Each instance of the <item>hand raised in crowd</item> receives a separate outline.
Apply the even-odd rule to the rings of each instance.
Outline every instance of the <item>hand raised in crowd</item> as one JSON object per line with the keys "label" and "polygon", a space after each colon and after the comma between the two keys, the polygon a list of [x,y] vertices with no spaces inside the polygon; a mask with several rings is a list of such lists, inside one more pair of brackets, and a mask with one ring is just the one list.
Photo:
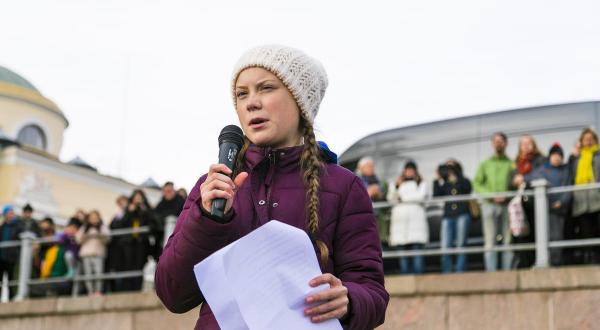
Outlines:
{"label": "hand raised in crowd", "polygon": [[372,184],[367,187],[367,190],[369,197],[374,198],[381,198],[383,194],[382,193],[379,187],[380,186],[376,184]]}
{"label": "hand raised in crowd", "polygon": [[581,144],[580,142],[576,142],[574,146],[573,145],[572,154],[574,157],[578,157],[580,156]]}
{"label": "hand raised in crowd", "polygon": [[513,181],[512,183],[514,187],[518,187],[522,184],[523,184],[525,180],[524,181],[524,176],[520,174],[518,174],[514,176]]}
{"label": "hand raised in crowd", "polygon": [[307,304],[319,303],[318,305],[304,309],[305,315],[309,316],[312,322],[317,323],[332,319],[342,319],[348,312],[349,302],[348,293],[348,289],[343,285],[342,281],[330,273],[326,273],[316,277],[309,282],[310,287],[315,287],[326,283],[330,285],[330,288],[307,296],[306,301]]}
{"label": "hand raised in crowd", "polygon": [[398,188],[403,182],[404,181],[404,177],[403,176],[399,176],[396,181],[396,187]]}
{"label": "hand raised in crowd", "polygon": [[247,172],[239,173],[233,180],[228,176],[232,174],[232,170],[223,164],[214,164],[210,166],[206,180],[200,185],[200,190],[202,202],[202,206],[206,212],[210,213],[212,202],[215,199],[222,198],[227,200],[225,206],[224,213],[227,214],[231,208],[237,191],[244,182],[248,176]]}

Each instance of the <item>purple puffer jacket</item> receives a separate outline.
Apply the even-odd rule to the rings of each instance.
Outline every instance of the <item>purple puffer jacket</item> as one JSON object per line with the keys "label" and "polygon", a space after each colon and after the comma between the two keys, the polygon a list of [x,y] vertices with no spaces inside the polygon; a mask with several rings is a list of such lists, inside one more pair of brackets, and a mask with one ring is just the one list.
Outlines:
{"label": "purple puffer jacket", "polygon": [[[306,192],[299,166],[302,146],[276,150],[251,146],[246,153],[246,165],[249,175],[237,194],[234,203],[231,221],[223,224],[206,217],[200,210],[201,200],[198,188],[207,176],[202,176],[192,190],[178,219],[176,227],[168,242],[158,263],[155,276],[156,292],[166,307],[174,313],[184,313],[205,302],[193,274],[193,266],[219,249],[251,232],[271,219],[276,219],[306,231],[307,217],[305,207]],[[361,180],[349,171],[335,164],[327,164],[321,176],[320,197],[320,218],[318,238],[328,246],[330,252],[327,265],[321,269],[323,273],[331,273],[338,277],[348,289],[351,303],[348,317],[343,323],[344,328],[361,330],[372,329],[383,323],[389,296],[384,287],[384,280],[381,248],[371,203]],[[196,324],[196,329],[220,329],[208,305],[204,303],[201,308],[199,319]]]}

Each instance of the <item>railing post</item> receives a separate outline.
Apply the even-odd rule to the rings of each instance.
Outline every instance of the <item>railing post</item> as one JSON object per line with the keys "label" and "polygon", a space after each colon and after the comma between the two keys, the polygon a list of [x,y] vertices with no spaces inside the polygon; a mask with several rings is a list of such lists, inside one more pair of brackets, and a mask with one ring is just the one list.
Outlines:
{"label": "railing post", "polygon": [[164,238],[163,241],[163,248],[167,243],[169,237],[170,237],[174,230],[176,225],[177,219],[174,215],[170,215],[165,218]]}
{"label": "railing post", "polygon": [[547,268],[549,264],[549,213],[547,193],[548,182],[544,179],[533,180],[531,184],[534,189],[535,205],[535,231],[536,257],[535,268]]}
{"label": "railing post", "polygon": [[20,234],[21,244],[19,271],[18,288],[17,294],[14,300],[17,301],[21,301],[28,297],[28,282],[31,276],[32,254],[32,249],[33,241],[36,237],[35,234],[29,231],[27,231]]}
{"label": "railing post", "polygon": [[9,286],[8,276],[5,276],[5,272],[4,271],[0,273],[0,303],[5,303],[9,301],[9,291],[10,287]]}
{"label": "railing post", "polygon": [[76,261],[74,268],[74,272],[72,282],[73,280],[72,285],[71,290],[72,288],[71,295],[73,297],[77,297],[79,293],[81,281],[78,280],[80,273],[80,263]]}

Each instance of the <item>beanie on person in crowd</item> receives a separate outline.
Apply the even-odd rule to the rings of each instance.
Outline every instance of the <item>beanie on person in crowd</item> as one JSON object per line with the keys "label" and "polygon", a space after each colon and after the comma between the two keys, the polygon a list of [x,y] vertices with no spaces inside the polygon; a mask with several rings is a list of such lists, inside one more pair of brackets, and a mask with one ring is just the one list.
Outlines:
{"label": "beanie on person in crowd", "polygon": [[404,168],[407,169],[412,168],[410,169],[417,170],[417,164],[412,160],[410,160],[406,162]]}
{"label": "beanie on person in crowd", "polygon": [[562,157],[564,158],[564,155],[563,150],[561,146],[558,142],[555,142],[551,147],[548,154],[549,154],[549,156],[553,154],[553,153],[557,153]]}
{"label": "beanie on person in crowd", "polygon": [[4,216],[6,216],[9,212],[14,211],[14,209],[12,205],[5,205],[3,209],[2,214]]}
{"label": "beanie on person in crowd", "polygon": [[27,204],[23,207],[23,212],[33,212],[33,208],[32,207],[29,203]]}

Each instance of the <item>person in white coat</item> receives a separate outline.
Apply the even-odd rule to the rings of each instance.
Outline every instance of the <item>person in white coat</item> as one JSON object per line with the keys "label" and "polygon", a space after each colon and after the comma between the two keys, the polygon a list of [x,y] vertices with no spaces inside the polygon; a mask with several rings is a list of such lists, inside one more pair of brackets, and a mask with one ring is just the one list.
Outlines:
{"label": "person in white coat", "polygon": [[[387,197],[388,201],[393,205],[391,219],[389,245],[398,250],[416,250],[423,249],[425,244],[429,242],[429,229],[425,209],[423,203],[427,195],[427,185],[422,179],[418,172],[416,163],[412,161],[408,161],[405,166],[402,174],[395,183],[395,190],[392,182]],[[408,274],[412,273],[417,274],[423,273],[424,269],[424,260],[423,256],[417,256],[413,257],[404,257],[400,258],[400,271],[404,274]]]}

